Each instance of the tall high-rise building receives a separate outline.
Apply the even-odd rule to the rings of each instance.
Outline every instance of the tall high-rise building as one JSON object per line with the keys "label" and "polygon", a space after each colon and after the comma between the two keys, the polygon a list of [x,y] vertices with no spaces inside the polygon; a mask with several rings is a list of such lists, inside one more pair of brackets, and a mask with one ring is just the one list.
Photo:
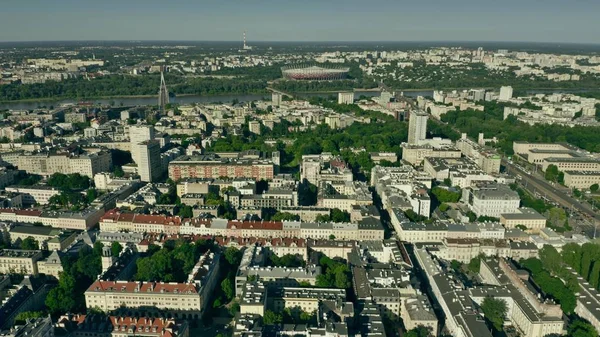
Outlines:
{"label": "tall high-rise building", "polygon": [[342,92],[338,93],[338,104],[353,104],[354,102],[354,92]]}
{"label": "tall high-rise building", "polygon": [[153,182],[160,178],[162,174],[162,167],[160,149],[160,143],[156,140],[150,140],[134,145],[139,154],[138,172],[140,176],[140,180],[144,182]]}
{"label": "tall high-rise building", "polygon": [[167,89],[166,84],[164,77],[163,69],[161,66],[161,81],[158,94],[158,104],[160,111],[160,113],[164,113],[166,104],[169,104],[169,93]]}
{"label": "tall high-rise building", "polygon": [[132,125],[129,130],[130,140],[130,145],[132,158],[135,163],[139,165],[139,154],[137,144],[147,141],[155,139],[155,131],[153,126],[149,125]]}
{"label": "tall high-rise building", "polygon": [[282,94],[277,92],[273,92],[272,95],[272,106],[277,107],[278,107],[281,105],[282,99]]}
{"label": "tall high-rise building", "polygon": [[513,88],[510,86],[503,86],[500,88],[499,101],[509,101],[513,96]]}
{"label": "tall high-rise building", "polygon": [[428,115],[425,113],[419,112],[411,113],[409,121],[408,138],[408,144],[418,145],[426,139],[426,135]]}

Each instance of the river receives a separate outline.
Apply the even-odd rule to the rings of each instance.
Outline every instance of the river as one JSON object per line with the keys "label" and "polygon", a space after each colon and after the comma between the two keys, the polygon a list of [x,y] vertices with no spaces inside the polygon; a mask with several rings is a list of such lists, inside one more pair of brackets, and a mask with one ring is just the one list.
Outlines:
{"label": "river", "polygon": [[[241,102],[261,100],[264,98],[270,99],[270,94],[257,94],[235,95],[219,95],[203,96],[195,95],[175,97],[171,97],[171,103],[185,104],[198,103],[209,103],[216,102],[229,103],[236,99]],[[68,99],[52,101],[51,100],[35,101],[26,101],[6,102],[0,103],[0,110],[8,109],[13,110],[32,110],[44,106],[48,107],[52,106],[57,107],[63,104],[78,104],[81,100]],[[84,100],[93,104],[121,106],[134,106],[157,105],[157,97],[130,97],[114,98],[96,99]],[[569,93],[575,93],[588,91],[581,89],[568,90],[552,89],[547,90],[527,90],[527,94],[549,94],[554,92]],[[433,90],[421,90],[419,91],[403,91],[404,95],[408,97],[427,96],[433,96]],[[355,91],[355,100],[362,95],[368,97],[378,96],[380,92],[374,91]],[[301,97],[327,97],[335,93],[304,93],[297,95]]]}

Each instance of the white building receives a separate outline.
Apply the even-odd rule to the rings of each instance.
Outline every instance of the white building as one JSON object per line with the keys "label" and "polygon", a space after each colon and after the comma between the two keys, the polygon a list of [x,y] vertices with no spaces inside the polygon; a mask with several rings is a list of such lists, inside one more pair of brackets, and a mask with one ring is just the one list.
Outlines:
{"label": "white building", "polygon": [[342,92],[338,93],[338,104],[353,104],[354,102],[354,92]]}
{"label": "white building", "polygon": [[138,171],[142,182],[152,182],[159,178],[162,174],[162,166],[160,152],[160,145],[158,141],[154,140],[149,140],[132,146],[132,150],[135,149],[138,154]]}
{"label": "white building", "polygon": [[424,113],[415,113],[411,114],[409,122],[408,139],[408,144],[415,145],[419,144],[426,139],[427,121],[428,115]]}
{"label": "white building", "polygon": [[501,101],[509,101],[513,96],[513,88],[510,86],[503,86],[500,88],[500,92],[498,100]]}
{"label": "white building", "polygon": [[134,145],[136,145],[143,142],[154,139],[155,135],[155,131],[153,126],[147,125],[132,125],[129,129],[130,142],[131,146],[131,152],[132,158],[135,163],[139,163],[139,148]]}

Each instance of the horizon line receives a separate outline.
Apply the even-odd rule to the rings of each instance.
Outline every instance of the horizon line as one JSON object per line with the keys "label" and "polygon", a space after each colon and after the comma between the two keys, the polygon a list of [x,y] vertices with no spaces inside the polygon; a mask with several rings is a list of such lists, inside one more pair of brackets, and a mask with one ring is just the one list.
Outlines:
{"label": "horizon line", "polygon": [[[574,45],[581,45],[600,46],[600,42],[573,42],[551,41],[535,41],[515,40],[511,41],[507,40],[250,40],[247,44],[256,43],[349,43],[353,44],[360,43],[492,43],[543,44]],[[0,41],[0,43],[62,43],[69,42],[73,43],[90,42],[129,42],[133,43],[140,42],[176,42],[213,43],[217,42],[222,43],[243,43],[243,40],[201,40],[173,39],[169,40],[159,39],[154,40],[150,39],[91,39],[89,40],[17,40]]]}

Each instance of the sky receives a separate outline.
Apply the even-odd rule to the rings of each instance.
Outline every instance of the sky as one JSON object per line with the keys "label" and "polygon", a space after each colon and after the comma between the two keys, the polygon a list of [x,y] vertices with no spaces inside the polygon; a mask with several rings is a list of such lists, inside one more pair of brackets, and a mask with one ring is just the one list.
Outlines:
{"label": "sky", "polygon": [[247,31],[248,41],[502,41],[600,43],[600,0],[339,0],[85,0],[0,0],[0,41],[139,40],[234,41],[240,41],[243,30]]}

